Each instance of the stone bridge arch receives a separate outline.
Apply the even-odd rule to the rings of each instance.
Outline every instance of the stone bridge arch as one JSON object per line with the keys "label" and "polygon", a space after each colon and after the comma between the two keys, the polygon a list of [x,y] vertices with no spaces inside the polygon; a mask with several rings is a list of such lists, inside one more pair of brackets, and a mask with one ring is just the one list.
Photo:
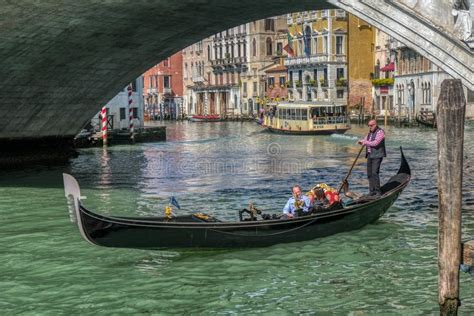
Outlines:
{"label": "stone bridge arch", "polygon": [[124,0],[90,1],[24,0],[3,2],[0,14],[0,58],[1,68],[0,143],[4,146],[21,146],[22,142],[50,145],[71,139],[80,129],[101,107],[130,81],[158,62],[186,46],[222,30],[250,21],[291,12],[339,7],[365,20],[421,53],[454,77],[461,79],[468,88],[474,89],[473,66],[473,50],[455,36],[456,30],[454,19],[450,14],[453,4],[445,0],[365,0],[361,1],[351,0],[250,0],[230,1],[204,0],[146,0],[138,1]]}

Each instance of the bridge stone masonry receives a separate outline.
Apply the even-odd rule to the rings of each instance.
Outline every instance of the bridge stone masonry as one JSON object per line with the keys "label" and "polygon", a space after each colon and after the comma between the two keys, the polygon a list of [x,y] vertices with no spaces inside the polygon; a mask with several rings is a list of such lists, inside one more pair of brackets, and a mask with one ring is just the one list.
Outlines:
{"label": "bridge stone masonry", "polygon": [[[225,29],[254,20],[291,12],[339,7],[357,16],[418,51],[470,89],[474,91],[472,33],[465,23],[459,23],[460,19],[472,22],[473,5],[466,7],[466,2],[439,0],[365,0],[361,1],[351,0],[258,0],[225,1],[209,0],[144,0],[138,1],[116,0],[101,1],[97,0],[72,1],[38,0],[2,1],[0,24],[1,101],[0,106],[0,144],[3,149],[0,158],[8,161],[13,153],[25,158],[41,149],[49,155],[53,152],[62,157],[69,156],[72,138],[101,107],[129,82],[166,57],[199,40]],[[451,12],[459,12],[455,17]]]}

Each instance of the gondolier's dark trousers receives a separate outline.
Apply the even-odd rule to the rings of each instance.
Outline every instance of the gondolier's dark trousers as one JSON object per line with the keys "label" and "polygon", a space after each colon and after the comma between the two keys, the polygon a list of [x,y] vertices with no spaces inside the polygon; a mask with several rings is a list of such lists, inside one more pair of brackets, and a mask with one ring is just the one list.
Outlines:
{"label": "gondolier's dark trousers", "polygon": [[380,179],[379,175],[381,162],[382,162],[383,158],[368,158],[367,161],[367,172],[369,184],[369,194],[372,195],[377,195],[381,194],[380,185]]}

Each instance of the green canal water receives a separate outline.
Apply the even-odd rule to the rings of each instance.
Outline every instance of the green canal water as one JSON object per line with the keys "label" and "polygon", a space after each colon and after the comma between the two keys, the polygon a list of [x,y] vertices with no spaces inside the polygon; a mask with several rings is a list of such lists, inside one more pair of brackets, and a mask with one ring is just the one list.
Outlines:
{"label": "green canal water", "polygon": [[[413,180],[397,201],[377,223],[360,230],[311,241],[278,245],[266,248],[229,250],[188,250],[172,249],[157,251],[99,248],[88,244],[81,239],[77,229],[69,220],[62,184],[62,172],[69,172],[79,180],[87,207],[100,213],[132,216],[161,215],[169,197],[174,195],[183,207],[179,214],[199,211],[212,214],[222,219],[236,219],[236,212],[251,201],[264,210],[280,212],[290,193],[291,184],[300,183],[304,189],[315,183],[324,182],[337,186],[358,152],[357,139],[366,132],[366,127],[355,127],[345,135],[316,137],[275,135],[263,132],[252,123],[225,122],[221,123],[178,123],[168,125],[168,142],[112,147],[105,151],[100,148],[85,149],[66,166],[37,166],[22,170],[2,171],[0,176],[0,310],[2,315],[21,314],[37,315],[89,314],[255,314],[330,313],[352,315],[419,315],[437,312],[437,164],[436,131],[420,128],[402,129],[386,127],[388,156],[382,165],[382,181],[397,171],[400,159],[399,146],[403,147],[412,168]],[[466,126],[463,219],[464,239],[474,238],[474,124]],[[461,281],[462,315],[474,314],[474,279],[462,272]],[[362,158],[351,177],[352,190],[366,193],[365,163]]]}

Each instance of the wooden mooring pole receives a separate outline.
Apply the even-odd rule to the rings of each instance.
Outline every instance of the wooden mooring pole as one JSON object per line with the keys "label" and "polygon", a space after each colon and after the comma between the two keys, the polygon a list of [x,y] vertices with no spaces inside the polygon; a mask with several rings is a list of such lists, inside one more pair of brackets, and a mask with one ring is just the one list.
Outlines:
{"label": "wooden mooring pole", "polygon": [[464,126],[466,102],[461,81],[452,79],[442,81],[440,94],[437,106],[437,115],[438,134],[437,138],[438,148],[438,183],[439,205],[438,252],[439,282],[439,302],[441,315],[456,315],[460,303],[459,296],[459,273],[461,257],[461,217],[462,195],[463,157]]}

